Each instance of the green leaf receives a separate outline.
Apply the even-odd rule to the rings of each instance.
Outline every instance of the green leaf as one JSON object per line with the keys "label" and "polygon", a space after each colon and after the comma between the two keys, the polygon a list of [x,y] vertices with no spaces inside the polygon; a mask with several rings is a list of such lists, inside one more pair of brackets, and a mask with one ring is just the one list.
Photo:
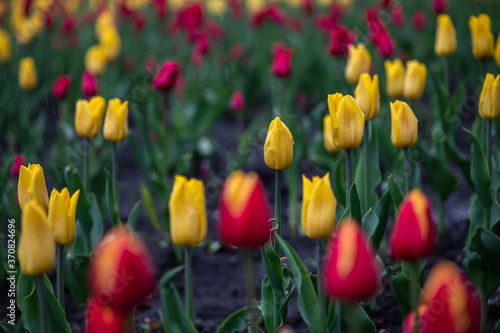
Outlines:
{"label": "green leaf", "polygon": [[271,286],[274,290],[282,290],[283,278],[283,267],[281,263],[280,257],[278,255],[270,245],[266,245],[261,251],[262,259],[265,271],[269,279]]}
{"label": "green leaf", "polygon": [[80,189],[80,193],[77,206],[76,216],[80,222],[85,233],[87,236],[90,232],[92,227],[93,220],[89,212],[91,205],[88,194],[83,184],[77,169],[73,166],[67,166],[64,170],[64,177],[66,185],[71,194]]}
{"label": "green leaf", "polygon": [[109,173],[106,173],[106,183],[105,188],[106,200],[106,204],[108,213],[108,217],[109,217],[113,226],[117,225],[121,223],[119,215],[118,206],[118,204],[116,200],[116,195],[113,190],[111,184],[111,179]]}
{"label": "green leaf", "polygon": [[1,330],[0,331],[2,331],[5,333],[18,333],[23,332],[30,333],[21,327],[17,327],[13,325],[6,322],[0,322],[0,326]]}
{"label": "green leaf", "polygon": [[103,234],[104,228],[104,224],[102,214],[96,196],[92,193],[90,196],[91,207],[90,208],[90,213],[93,223],[90,234],[90,250],[96,247],[97,244],[100,240]]}
{"label": "green leaf", "polygon": [[373,333],[377,332],[375,326],[365,311],[357,302],[353,304],[341,304],[341,322],[342,332],[354,332]]}
{"label": "green leaf", "polygon": [[64,258],[64,281],[66,286],[70,291],[75,301],[80,308],[84,307],[89,294],[87,284],[81,282],[87,280],[89,264],[90,264],[90,259],[88,255],[84,254],[75,254],[69,251],[68,251]]}
{"label": "green leaf", "polygon": [[159,223],[155,208],[154,201],[153,197],[150,190],[147,186],[142,186],[141,189],[141,197],[144,204],[145,209],[150,221],[156,232],[161,233],[162,233],[163,229]]}
{"label": "green leaf", "polygon": [[397,211],[400,205],[404,199],[404,194],[401,189],[395,178],[391,174],[388,178],[389,191],[391,195],[395,207],[395,211]]}
{"label": "green leaf", "polygon": [[413,282],[409,280],[401,270],[396,271],[393,267],[389,266],[386,269],[387,275],[390,279],[390,282],[403,317],[406,317],[411,310],[412,306],[412,302],[411,291],[414,287]]}
{"label": "green leaf", "polygon": [[375,249],[378,250],[385,234],[389,218],[390,205],[392,201],[390,192],[387,189],[377,204],[375,208],[375,212],[378,218],[378,224],[374,232],[371,236],[372,242]]}
{"label": "green leaf", "polygon": [[141,203],[140,199],[139,201],[136,202],[136,203],[129,214],[127,221],[127,223],[132,229],[136,229],[136,225],[139,212]]}
{"label": "green leaf", "polygon": [[351,217],[357,221],[359,223],[360,223],[362,218],[361,211],[361,206],[358,193],[357,190],[356,183],[353,182],[349,192],[350,200],[350,205],[339,220],[339,222],[343,220],[344,218]]}
{"label": "green leaf", "polygon": [[500,332],[500,320],[499,320],[496,325],[495,327],[495,331],[498,332]]}
{"label": "green leaf", "polygon": [[234,312],[227,317],[222,323],[217,330],[217,333],[235,333],[243,331],[246,328],[247,324],[251,317],[247,310],[247,306],[243,308],[239,309]]}

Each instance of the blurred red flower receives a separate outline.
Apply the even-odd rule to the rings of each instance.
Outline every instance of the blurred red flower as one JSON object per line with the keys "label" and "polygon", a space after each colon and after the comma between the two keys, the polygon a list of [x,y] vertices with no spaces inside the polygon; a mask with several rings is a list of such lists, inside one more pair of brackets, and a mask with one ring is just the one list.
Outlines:
{"label": "blurred red flower", "polygon": [[286,20],[286,16],[285,15],[278,6],[274,5],[268,5],[260,11],[254,14],[251,20],[252,25],[258,27],[262,25],[267,22],[272,23],[276,23],[274,24],[280,25],[284,24]]}
{"label": "blurred red flower", "polygon": [[242,91],[241,90],[237,90],[232,94],[230,102],[230,107],[232,111],[240,111],[244,109],[245,105],[245,99]]}
{"label": "blurred red flower", "polygon": [[85,332],[100,333],[128,333],[132,332],[131,328],[133,319],[133,310],[129,310],[125,313],[101,303],[98,298],[94,297],[89,300],[87,305],[85,322],[86,330]]}
{"label": "blurred red flower", "polygon": [[158,90],[166,92],[171,90],[175,86],[177,79],[179,70],[179,66],[177,62],[173,61],[166,60],[154,78],[152,82],[152,87]]}
{"label": "blurred red flower", "polygon": [[446,5],[445,0],[433,0],[433,9],[436,14],[440,14],[444,12],[446,8],[445,9]]}
{"label": "blurred red flower", "polygon": [[414,13],[412,21],[414,29],[416,30],[420,30],[424,29],[426,24],[426,19],[425,14],[422,10],[418,10]]}
{"label": "blurred red flower", "polygon": [[286,78],[290,76],[291,72],[291,60],[294,50],[285,48],[283,44],[277,41],[273,46],[273,52],[274,56],[272,66],[272,73],[276,76],[282,78]]}
{"label": "blurred red flower", "polygon": [[347,57],[348,53],[348,45],[354,43],[357,37],[356,33],[353,31],[348,31],[346,27],[342,26],[337,26],[332,28],[330,32],[330,42],[328,47],[328,51],[331,55]]}
{"label": "blurred red flower", "polygon": [[13,163],[10,170],[10,175],[13,177],[18,177],[19,175],[20,168],[23,164],[24,166],[24,156],[19,154],[15,156]]}
{"label": "blurred red flower", "polygon": [[154,10],[156,16],[159,20],[163,20],[166,16],[167,11],[166,0],[153,0]]}
{"label": "blurred red flower", "polygon": [[86,97],[90,97],[94,96],[98,94],[98,85],[97,78],[93,75],[86,71],[84,71],[82,77],[82,85],[81,87],[82,91],[82,95]]}
{"label": "blurred red flower", "polygon": [[70,75],[62,75],[57,78],[53,85],[52,90],[53,96],[58,99],[61,99],[65,97],[69,88],[71,83],[71,79],[72,79]]}

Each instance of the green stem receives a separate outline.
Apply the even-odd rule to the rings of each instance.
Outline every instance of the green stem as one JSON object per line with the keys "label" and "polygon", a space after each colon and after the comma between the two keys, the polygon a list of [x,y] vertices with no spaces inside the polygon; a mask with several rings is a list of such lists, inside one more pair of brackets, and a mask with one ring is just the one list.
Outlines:
{"label": "green stem", "polygon": [[412,288],[411,296],[412,302],[412,309],[414,310],[415,314],[414,320],[413,333],[420,333],[420,315],[418,311],[419,299],[419,288],[418,275],[419,277],[418,267],[417,263],[411,263],[410,268],[411,272]]}
{"label": "green stem", "polygon": [[411,166],[409,157],[408,148],[403,148],[405,164],[405,169],[406,189],[406,193],[407,195],[410,191],[412,187],[411,186]]}
{"label": "green stem", "polygon": [[118,183],[118,164],[117,147],[117,143],[113,141],[112,146],[112,184],[113,190],[115,193],[117,203],[119,202]]}
{"label": "green stem", "polygon": [[444,56],[445,65],[444,72],[444,76],[445,84],[447,88],[450,95],[451,95],[451,86],[449,78],[450,69],[449,62],[449,58],[448,56]]}
{"label": "green stem", "polygon": [[39,275],[36,277],[37,289],[39,298],[39,302],[40,328],[40,333],[47,333],[47,314],[46,303],[45,301],[46,299],[44,281],[44,275],[42,274],[43,275]]}
{"label": "green stem", "polygon": [[346,163],[346,210],[349,209],[350,205],[350,195],[349,191],[352,184],[352,178],[351,157],[351,150],[347,150],[345,151]]}
{"label": "green stem", "polygon": [[88,194],[89,191],[90,193],[89,171],[89,139],[84,137],[83,146],[83,183]]}
{"label": "green stem", "polygon": [[280,82],[280,108],[281,116],[283,121],[286,121],[285,101],[285,79],[281,79]]}
{"label": "green stem", "polygon": [[335,332],[341,333],[342,328],[341,321],[341,304],[339,300],[337,300],[335,301],[336,313],[335,328],[336,328]]}
{"label": "green stem", "polygon": [[370,125],[368,121],[365,122],[364,137],[364,148],[365,152],[364,161],[364,171],[365,181],[363,194],[364,196],[364,207],[366,213],[371,205],[370,198],[370,181],[369,176],[370,174],[369,169],[370,171],[369,141],[370,131]]}
{"label": "green stem", "polygon": [[[243,253],[244,259],[244,263],[246,282],[246,287],[248,302],[251,305],[254,300],[256,299],[256,295],[254,283],[254,262],[252,254],[250,250],[244,250]],[[278,312],[279,315],[279,309],[277,312]]]}
{"label": "green stem", "polygon": [[[492,167],[491,146],[491,139],[492,134],[491,133],[492,121],[491,119],[487,119],[486,126],[486,156],[489,173],[491,177],[492,171]],[[486,230],[490,230],[491,211],[491,207],[489,210],[486,210],[484,215],[485,217],[484,223],[484,227]]]}
{"label": "green stem", "polygon": [[[277,223],[276,234],[277,236],[281,236],[281,195],[280,174],[280,170],[276,170],[275,175],[275,222]],[[281,251],[279,243],[275,240],[274,248],[279,257],[281,258]]]}
{"label": "green stem", "polygon": [[192,268],[191,247],[187,245],[184,249],[185,259],[185,296],[186,312],[188,317],[192,322],[194,319],[194,315],[193,292],[193,275]]}
{"label": "green stem", "polygon": [[64,260],[63,253],[64,245],[57,244],[57,297],[61,307],[64,313],[65,309],[64,288],[64,283],[63,264]]}
{"label": "green stem", "polygon": [[317,255],[317,285],[318,303],[319,307],[318,308],[320,313],[319,320],[320,323],[324,323],[326,315],[326,302],[323,284],[323,275],[324,277],[323,268],[323,248],[321,239],[317,239],[316,243]]}

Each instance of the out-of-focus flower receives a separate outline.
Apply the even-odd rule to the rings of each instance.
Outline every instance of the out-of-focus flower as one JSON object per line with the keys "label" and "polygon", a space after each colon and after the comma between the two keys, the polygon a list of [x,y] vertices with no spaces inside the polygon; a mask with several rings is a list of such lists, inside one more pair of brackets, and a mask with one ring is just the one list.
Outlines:
{"label": "out-of-focus flower", "polygon": [[205,20],[204,15],[203,9],[200,3],[192,3],[179,10],[176,16],[173,26],[174,29],[179,28],[185,29],[188,33],[188,34],[192,41],[196,35],[196,33],[202,26]]}
{"label": "out-of-focus flower", "polygon": [[274,54],[272,66],[272,73],[276,76],[282,78],[286,78],[290,76],[292,68],[291,67],[292,56],[294,52],[293,49],[288,49],[284,47],[281,43],[275,43],[273,46],[273,54]]}
{"label": "out-of-focus flower", "polygon": [[433,0],[433,9],[436,14],[440,14],[444,12],[446,8],[445,9],[446,3],[445,5],[445,0]]}
{"label": "out-of-focus flower", "polygon": [[486,75],[481,93],[479,105],[479,113],[482,118],[487,119],[495,119],[500,117],[500,74],[496,77],[492,74],[488,73]]}
{"label": "out-of-focus flower", "polygon": [[276,24],[281,25],[285,23],[286,19],[285,15],[278,6],[272,4],[265,7],[259,11],[254,13],[251,20],[253,26],[260,26],[267,22]]}
{"label": "out-of-focus flower", "polygon": [[324,146],[327,151],[331,153],[334,153],[340,150],[334,143],[333,141],[333,137],[332,122],[330,115],[326,115],[323,119],[323,138]]}
{"label": "out-of-focus flower", "polygon": [[392,123],[391,140],[394,145],[399,148],[408,148],[414,145],[418,136],[418,121],[413,112],[407,103],[398,100],[393,103],[390,103],[391,115]]}
{"label": "out-of-focus flower", "polygon": [[176,175],[174,181],[172,192],[168,204],[170,216],[170,230],[173,243],[179,246],[195,246],[202,242],[206,236],[207,230],[207,221],[205,203],[205,192],[203,182],[193,178],[189,180],[183,176]]}
{"label": "out-of-focus flower", "polygon": [[161,20],[165,19],[167,10],[166,4],[166,0],[153,0],[153,4],[155,9],[154,11],[158,19]]}
{"label": "out-of-focus flower", "polygon": [[414,262],[415,261],[426,258],[431,255],[435,248],[436,244],[436,233],[429,200],[418,188],[408,193],[405,199],[398,209],[398,213],[392,230],[390,240],[391,254],[395,259]]}
{"label": "out-of-focus flower", "polygon": [[85,320],[86,332],[99,333],[132,333],[131,329],[133,320],[133,310],[129,310],[124,313],[107,305],[102,304],[99,299],[99,295],[89,299],[86,310],[86,318]]}
{"label": "out-of-focus flower", "polygon": [[421,97],[424,91],[426,81],[427,71],[425,64],[421,63],[416,60],[412,60],[407,62],[406,69],[403,86],[403,93],[404,97],[411,100],[418,99]]}
{"label": "out-of-focus flower", "polygon": [[172,90],[176,83],[178,77],[179,71],[179,66],[177,62],[173,61],[165,61],[161,68],[158,72],[154,78],[152,82],[152,87],[158,90],[166,92]]}
{"label": "out-of-focus flower", "polygon": [[217,41],[222,41],[225,33],[224,28],[224,27],[217,23],[212,21],[213,22],[208,22],[202,32],[204,34],[208,37]]}
{"label": "out-of-focus flower", "polygon": [[110,11],[106,10],[100,13],[96,20],[95,25],[95,33],[98,38],[106,29],[116,27],[116,25],[115,20],[113,15]]}
{"label": "out-of-focus flower", "polygon": [[237,90],[232,94],[230,102],[230,106],[231,110],[237,112],[242,111],[245,107],[245,99],[242,91],[241,90]]}
{"label": "out-of-focus flower", "polygon": [[13,177],[18,177],[20,173],[20,169],[21,167],[24,163],[24,159],[23,155],[16,155],[14,159],[13,163],[10,170],[10,175]]}
{"label": "out-of-focus flower", "polygon": [[125,140],[127,136],[128,132],[128,101],[122,102],[119,98],[114,98],[108,102],[108,107],[106,112],[106,116],[104,122],[104,126],[103,133],[106,140],[114,142],[119,142]]}
{"label": "out-of-focus flower", "polygon": [[48,215],[48,221],[54,235],[54,239],[57,244],[64,245],[69,245],[76,239],[76,232],[75,221],[76,211],[80,190],[77,190],[71,197],[67,188],[64,188],[60,193],[54,188],[51,194]]}
{"label": "out-of-focus flower", "polygon": [[358,36],[356,34],[353,30],[352,32],[348,31],[346,27],[342,26],[336,26],[330,30],[330,43],[328,47],[329,53],[336,56],[342,56],[346,57],[348,54],[348,45],[353,44]]}
{"label": "out-of-focus flower", "polygon": [[86,71],[84,71],[82,77],[82,83],[81,87],[82,95],[86,97],[90,97],[94,96],[98,94],[98,85],[97,78],[93,75],[90,73]]}
{"label": "out-of-focus flower", "polygon": [[395,46],[395,42],[390,35],[386,30],[383,30],[382,32],[375,36],[374,35],[374,40],[373,40],[381,57],[384,58],[388,58],[392,56],[394,52]]}
{"label": "out-of-focus flower", "polygon": [[101,240],[94,252],[91,262],[89,275],[91,295],[98,298],[102,303],[119,310],[123,313],[130,310],[136,305],[144,300],[153,290],[156,284],[156,271],[151,257],[145,245],[140,238],[132,230],[125,226],[118,226],[109,231]]}
{"label": "out-of-focus flower", "polygon": [[78,100],[76,104],[75,125],[76,131],[79,136],[87,138],[95,138],[98,134],[100,130],[106,106],[105,100],[100,96],[94,96],[90,101],[82,100]]}
{"label": "out-of-focus flower", "polygon": [[362,43],[356,45],[350,44],[348,47],[348,58],[345,70],[345,76],[348,82],[355,85],[358,81],[362,73],[366,73],[370,71],[371,63],[371,57],[368,51]]}
{"label": "out-of-focus flower", "polygon": [[267,166],[272,169],[277,170],[282,170],[288,168],[291,164],[293,160],[293,146],[294,142],[292,134],[286,125],[281,121],[279,117],[276,117],[271,123],[269,127],[264,146],[264,159]]}
{"label": "out-of-focus flower", "polygon": [[496,47],[494,53],[494,58],[497,65],[500,69],[500,33],[499,33],[496,44]]}
{"label": "out-of-focus flower", "polygon": [[18,201],[21,208],[24,212],[23,206],[28,202],[35,199],[43,209],[47,213],[49,205],[49,199],[44,176],[43,169],[39,164],[29,164],[27,169],[23,164],[19,169],[18,192]]}
{"label": "out-of-focus flower", "polygon": [[94,75],[98,76],[104,73],[107,63],[107,58],[105,48],[101,45],[94,45],[88,49],[85,55],[85,59],[84,59],[86,71]]}
{"label": "out-of-focus flower", "polygon": [[336,215],[336,199],[331,187],[329,172],[323,177],[315,176],[310,180],[303,175],[303,192],[302,213],[301,220],[303,229],[307,236],[312,239],[317,239],[326,238],[331,236],[335,227]]}
{"label": "out-of-focus flower", "polygon": [[392,63],[389,59],[384,62],[385,66],[386,78],[386,91],[389,96],[396,98],[402,96],[403,92],[404,74],[405,70],[402,62],[400,59],[395,59]]}
{"label": "out-of-focus flower", "polygon": [[145,14],[141,13],[137,13],[133,15],[134,31],[136,33],[141,33],[144,29],[146,25],[147,21],[147,17]]}
{"label": "out-of-focus flower", "polygon": [[192,51],[192,57],[191,55],[192,63],[196,66],[200,65],[205,55],[209,52],[210,46],[208,40],[207,35],[203,33],[200,33],[196,38]]}
{"label": "out-of-focus flower", "polygon": [[36,88],[38,84],[38,80],[37,71],[34,60],[31,57],[21,58],[19,65],[18,77],[19,79],[19,85],[21,89],[28,91],[32,90]]}
{"label": "out-of-focus flower", "polygon": [[114,61],[119,55],[121,48],[121,41],[120,36],[116,28],[112,27],[108,27],[110,28],[105,28],[99,36],[99,41],[102,48],[106,56],[107,61]]}
{"label": "out-of-focus flower", "polygon": [[485,14],[481,14],[477,17],[471,16],[468,21],[471,32],[472,40],[472,46],[473,56],[477,59],[481,59],[485,58],[490,57],[494,54],[494,39],[491,30],[491,21],[489,16]]}
{"label": "out-of-focus flower", "polygon": [[65,33],[67,34],[72,32],[74,30],[75,26],[75,21],[73,17],[71,16],[66,16],[61,25],[61,30]]}
{"label": "out-of-focus flower", "polygon": [[421,30],[425,28],[426,24],[426,20],[425,13],[421,10],[416,10],[413,16],[412,23],[415,30]]}
{"label": "out-of-focus flower", "polygon": [[226,0],[207,0],[206,5],[207,11],[211,14],[215,16],[219,16],[223,14],[224,14],[227,9],[227,4]]}
{"label": "out-of-focus flower", "polygon": [[355,100],[352,96],[348,95],[344,96],[339,93],[328,95],[328,106],[330,115],[332,122],[333,141],[336,147],[343,150],[354,150],[361,144],[363,136],[365,117]]}
{"label": "out-of-focus flower", "polygon": [[12,50],[11,45],[10,38],[8,34],[5,30],[1,29],[0,30],[0,64],[5,64],[9,62],[11,58],[12,54]]}
{"label": "out-of-focus flower", "polygon": [[342,14],[342,8],[337,4],[330,6],[330,10],[329,13],[325,14],[321,14],[316,17],[315,22],[315,23],[318,28],[318,29],[323,30],[329,31],[336,27],[337,26],[339,21]]}
{"label": "out-of-focus flower", "polygon": [[434,50],[437,55],[443,55],[448,56],[454,54],[456,51],[457,46],[456,33],[453,23],[451,19],[448,15],[444,14],[440,14],[437,19],[437,26],[435,44]]}
{"label": "out-of-focus flower", "polygon": [[355,91],[355,98],[358,105],[360,109],[363,113],[365,117],[365,121],[368,121],[374,119],[378,116],[380,109],[380,103],[379,84],[378,75],[374,75],[372,79],[368,73],[363,73],[360,78]]}
{"label": "out-of-focus flower", "polygon": [[219,234],[222,241],[230,246],[246,248],[256,248],[262,246],[269,241],[271,234],[270,212],[268,203],[264,188],[257,174],[253,173],[246,174],[241,171],[234,171],[225,182],[222,189],[219,206]]}
{"label": "out-of-focus flower", "polygon": [[403,27],[405,22],[405,17],[403,7],[400,5],[398,5],[394,7],[391,12],[392,20],[393,21],[395,26],[398,27]]}
{"label": "out-of-focus flower", "polygon": [[246,2],[245,0],[246,7],[249,13],[253,15],[260,11],[265,7],[265,3],[267,3],[263,0],[247,0]]}
{"label": "out-of-focus flower", "polygon": [[57,78],[53,85],[52,90],[52,92],[55,98],[60,99],[64,98],[66,95],[68,90],[71,83],[71,76],[69,75],[61,75],[61,76]]}
{"label": "out-of-focus flower", "polygon": [[377,265],[375,254],[366,236],[357,222],[353,220],[342,220],[331,239],[327,252],[327,257],[325,263],[324,275],[325,292],[329,297],[344,300],[357,301],[367,299],[373,296],[379,287],[380,283],[379,269]]}

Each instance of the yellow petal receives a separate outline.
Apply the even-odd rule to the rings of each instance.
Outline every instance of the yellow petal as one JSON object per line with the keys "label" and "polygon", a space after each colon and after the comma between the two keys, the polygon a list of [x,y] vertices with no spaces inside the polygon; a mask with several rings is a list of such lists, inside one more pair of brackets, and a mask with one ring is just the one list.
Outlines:
{"label": "yellow petal", "polygon": [[481,93],[479,105],[479,112],[481,117],[485,119],[494,119],[493,108],[493,89],[494,75],[489,73],[488,73],[485,78],[483,86]]}
{"label": "yellow petal", "polygon": [[339,148],[336,147],[333,141],[333,137],[332,122],[330,115],[326,115],[323,119],[323,140],[325,149],[329,152],[332,153],[339,151]]}
{"label": "yellow petal", "polygon": [[334,128],[334,141],[337,147],[346,150],[352,150],[357,148],[361,143],[363,135],[365,118],[353,97],[347,94],[341,101],[338,108],[337,119],[338,127],[336,131]]}
{"label": "yellow petal", "polygon": [[18,184],[18,201],[22,211],[24,204],[31,200],[30,196],[28,192],[33,174],[31,170],[30,170],[24,166],[21,166],[20,169]]}
{"label": "yellow petal", "polygon": [[425,65],[415,60],[412,60],[407,63],[407,68],[404,79],[403,90],[403,94],[405,98],[413,100],[421,97],[424,91],[426,79],[427,71]]}
{"label": "yellow petal", "polygon": [[277,170],[282,170],[288,168],[291,164],[293,160],[293,147],[294,141],[291,133],[287,126],[281,121],[279,117],[277,117],[270,124],[264,147],[264,157],[266,165],[271,168]]}
{"label": "yellow petal", "polygon": [[113,142],[119,142],[125,140],[128,133],[128,102],[126,101],[122,103],[118,98],[109,101],[105,119],[104,124],[104,128],[103,132],[106,139]]}
{"label": "yellow petal", "polygon": [[388,95],[395,98],[402,96],[403,92],[403,87],[405,70],[402,61],[399,59],[395,59],[393,63],[388,60],[385,61],[386,81],[386,90]]}
{"label": "yellow petal", "polygon": [[[307,206],[305,211],[303,211],[303,228],[308,237],[313,239],[326,238],[331,235],[335,227],[335,222],[336,200],[330,185],[329,174],[326,174],[323,178],[315,177],[313,179],[312,190],[311,189],[311,184],[308,184],[310,193],[308,196],[304,196],[304,200],[307,200]],[[306,185],[304,179],[304,191],[306,191]]]}
{"label": "yellow petal", "polygon": [[440,14],[437,19],[437,25],[435,45],[435,53],[438,55],[443,55],[447,56],[451,55],[455,53],[457,47],[456,32],[450,17],[445,14]]}
{"label": "yellow petal", "polygon": [[373,80],[368,73],[363,73],[360,77],[358,84],[355,91],[355,98],[358,105],[360,109],[363,113],[365,117],[365,121],[371,120],[377,117],[380,109],[379,83],[377,75],[374,75]]}
{"label": "yellow petal", "polygon": [[28,192],[30,199],[36,199],[46,212],[49,206],[49,200],[48,193],[46,185],[42,168],[38,165],[34,170],[29,188],[28,187]]}
{"label": "yellow petal", "polygon": [[418,121],[410,107],[404,102],[397,101],[390,105],[391,109],[392,127],[391,135],[391,139],[394,145],[399,148],[408,148],[414,145],[418,136]]}

